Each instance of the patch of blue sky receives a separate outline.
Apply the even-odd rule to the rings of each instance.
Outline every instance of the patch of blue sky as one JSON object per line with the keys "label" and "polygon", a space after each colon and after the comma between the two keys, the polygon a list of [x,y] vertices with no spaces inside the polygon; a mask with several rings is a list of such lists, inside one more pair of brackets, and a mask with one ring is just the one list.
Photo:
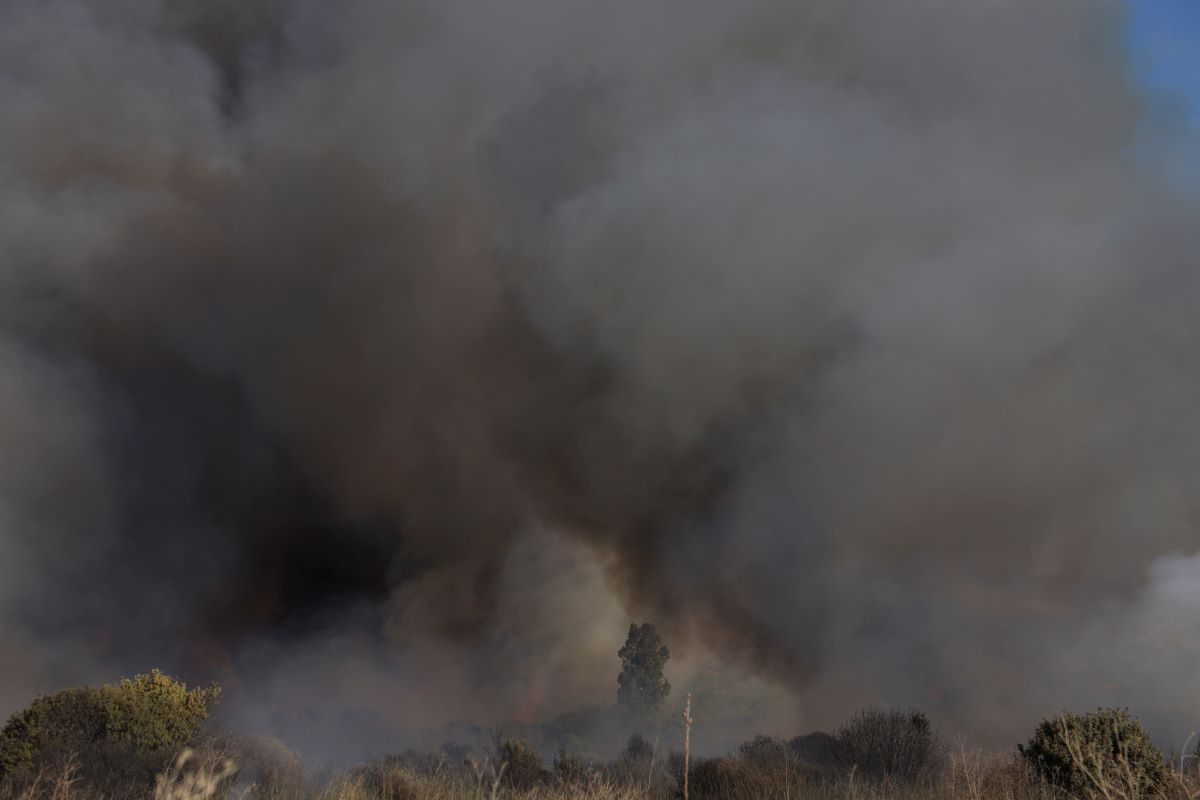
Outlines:
{"label": "patch of blue sky", "polygon": [[1129,0],[1130,16],[1130,38],[1136,79],[1148,89],[1182,110],[1193,127],[1200,127],[1200,0]]}
{"label": "patch of blue sky", "polygon": [[1139,149],[1143,155],[1165,167],[1174,184],[1194,189],[1200,188],[1200,0],[1128,0],[1129,40],[1134,81],[1146,91],[1149,101]]}

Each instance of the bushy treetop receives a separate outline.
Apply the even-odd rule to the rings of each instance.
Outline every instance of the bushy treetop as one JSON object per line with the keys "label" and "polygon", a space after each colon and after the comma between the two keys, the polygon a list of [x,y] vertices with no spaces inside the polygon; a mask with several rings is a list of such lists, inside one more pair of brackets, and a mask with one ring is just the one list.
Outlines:
{"label": "bushy treetop", "polygon": [[1124,709],[1106,708],[1083,714],[1065,714],[1041,721],[1028,745],[1018,745],[1019,753],[1050,782],[1073,795],[1086,797],[1118,791],[1124,797],[1153,797],[1161,795],[1170,785],[1171,773],[1164,755],[1153,744],[1141,724]]}
{"label": "bushy treetop", "polygon": [[138,752],[175,751],[194,739],[221,693],[216,685],[189,690],[185,684],[155,669],[149,674],[98,687],[77,687],[37,697],[30,706],[14,715],[0,732],[0,777],[37,764],[48,750],[82,752],[105,746],[122,746]]}
{"label": "bushy treetop", "polygon": [[670,691],[670,685],[664,676],[664,668],[670,654],[654,625],[650,623],[631,624],[625,645],[617,652],[623,665],[618,680],[618,704],[637,715],[647,715],[658,710]]}

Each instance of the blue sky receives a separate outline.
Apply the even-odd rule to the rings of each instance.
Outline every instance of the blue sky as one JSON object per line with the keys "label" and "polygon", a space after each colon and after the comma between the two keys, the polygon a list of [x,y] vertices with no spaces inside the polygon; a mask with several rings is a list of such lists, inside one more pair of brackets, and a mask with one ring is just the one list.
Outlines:
{"label": "blue sky", "polygon": [[1131,11],[1131,40],[1133,47],[1135,67],[1140,81],[1155,90],[1170,92],[1174,101],[1182,104],[1194,126],[1200,126],[1200,0],[1128,0]]}

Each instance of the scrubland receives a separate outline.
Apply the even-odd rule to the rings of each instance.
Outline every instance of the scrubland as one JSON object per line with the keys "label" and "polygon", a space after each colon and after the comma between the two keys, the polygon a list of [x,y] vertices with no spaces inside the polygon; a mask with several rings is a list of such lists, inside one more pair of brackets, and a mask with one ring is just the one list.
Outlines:
{"label": "scrubland", "polygon": [[469,745],[448,744],[433,752],[409,751],[335,769],[315,769],[280,741],[225,732],[206,720],[207,705],[219,696],[214,686],[191,690],[158,672],[112,686],[72,689],[39,698],[0,731],[0,800],[449,800],[673,800],[677,798],[751,800],[1063,800],[1080,797],[1089,800],[1196,800],[1200,792],[1194,757],[1168,757],[1155,748],[1136,719],[1120,708],[1043,719],[1027,743],[1009,750],[984,751],[946,740],[920,711],[871,708],[858,713],[835,732],[803,734],[790,740],[761,735],[718,757],[696,757],[683,743],[633,733],[619,753],[603,759],[564,747],[548,758],[540,747],[497,726]]}

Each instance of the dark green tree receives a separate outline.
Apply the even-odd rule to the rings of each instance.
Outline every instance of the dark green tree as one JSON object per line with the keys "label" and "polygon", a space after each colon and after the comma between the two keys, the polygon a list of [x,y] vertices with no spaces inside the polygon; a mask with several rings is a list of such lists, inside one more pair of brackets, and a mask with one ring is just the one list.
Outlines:
{"label": "dark green tree", "polygon": [[670,692],[670,685],[664,676],[664,668],[670,654],[652,623],[631,624],[625,645],[617,652],[623,665],[618,680],[618,705],[635,716],[648,716],[656,712]]}

